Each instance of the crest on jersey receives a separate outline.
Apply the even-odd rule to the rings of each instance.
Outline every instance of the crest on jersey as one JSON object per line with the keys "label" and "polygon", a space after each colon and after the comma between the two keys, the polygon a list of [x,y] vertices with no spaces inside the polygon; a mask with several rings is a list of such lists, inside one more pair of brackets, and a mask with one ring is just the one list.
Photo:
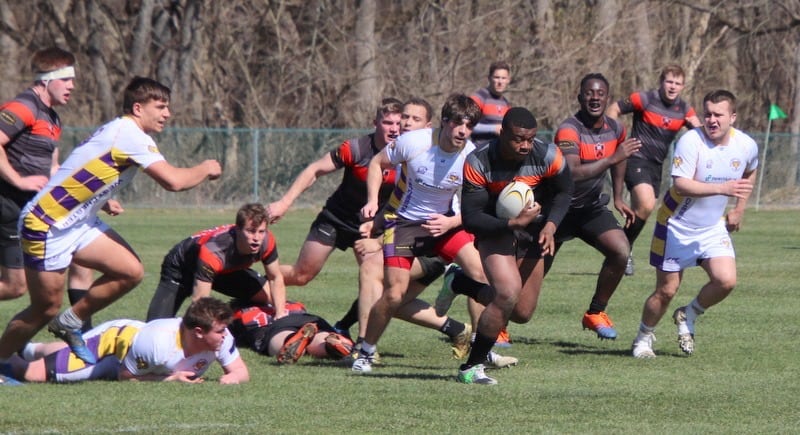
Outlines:
{"label": "crest on jersey", "polygon": [[673,165],[675,168],[679,168],[682,165],[683,161],[681,157],[679,156],[677,156],[673,158]]}
{"label": "crest on jersey", "polygon": [[149,368],[149,365],[147,361],[142,357],[137,357],[136,360],[136,366],[138,370],[145,370]]}
{"label": "crest on jersey", "polygon": [[661,123],[663,128],[668,128],[670,125],[672,120],[668,117],[662,117]]}
{"label": "crest on jersey", "polygon": [[741,165],[741,161],[738,159],[733,159],[730,161],[730,165],[733,170],[737,170],[739,169]]}
{"label": "crest on jersey", "polygon": [[595,153],[596,159],[600,159],[604,157],[605,145],[604,143],[596,143],[594,146]]}
{"label": "crest on jersey", "polygon": [[461,174],[456,172],[452,172],[448,175],[447,180],[453,183],[458,183],[461,177]]}

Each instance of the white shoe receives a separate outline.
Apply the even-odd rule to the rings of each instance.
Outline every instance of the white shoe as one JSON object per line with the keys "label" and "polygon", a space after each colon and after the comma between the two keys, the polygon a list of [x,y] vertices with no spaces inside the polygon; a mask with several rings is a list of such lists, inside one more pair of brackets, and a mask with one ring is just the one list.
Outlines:
{"label": "white shoe", "polygon": [[678,343],[681,351],[687,355],[692,355],[694,348],[694,324],[687,321],[686,310],[689,309],[685,306],[675,310],[673,314],[673,319],[678,328]]}
{"label": "white shoe", "polygon": [[651,359],[657,357],[653,350],[653,344],[656,340],[654,333],[644,333],[640,332],[632,344],[632,353],[635,358],[644,359]]}
{"label": "white shoe", "polygon": [[353,363],[351,369],[354,373],[361,374],[366,374],[372,372],[373,355],[367,355],[363,353],[360,353]]}
{"label": "white shoe", "polygon": [[484,365],[479,364],[464,370],[460,370],[457,377],[457,381],[466,384],[472,384],[493,385],[498,384],[496,380],[486,375],[484,371]]}
{"label": "white shoe", "polygon": [[630,276],[634,275],[634,261],[632,257],[632,255],[629,255],[627,259],[626,266],[624,273],[625,276]]}
{"label": "white shoe", "polygon": [[503,356],[493,351],[490,351],[486,358],[485,367],[488,368],[498,369],[512,366],[517,365],[519,361],[518,358],[513,357],[509,356]]}
{"label": "white shoe", "polygon": [[443,285],[434,302],[434,308],[437,316],[444,316],[448,311],[457,295],[452,289],[452,283],[454,279],[456,271],[460,270],[459,266],[455,264],[451,264],[446,268],[443,280]]}

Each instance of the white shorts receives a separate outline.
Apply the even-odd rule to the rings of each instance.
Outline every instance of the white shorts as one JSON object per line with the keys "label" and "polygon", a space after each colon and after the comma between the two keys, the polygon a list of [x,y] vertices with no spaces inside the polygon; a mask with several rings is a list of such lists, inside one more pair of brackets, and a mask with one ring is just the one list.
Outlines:
{"label": "white shorts", "polygon": [[54,271],[66,269],[72,261],[74,253],[86,247],[101,235],[109,230],[109,226],[96,216],[85,221],[76,224],[66,229],[59,229],[54,226],[50,227],[43,240],[36,240],[34,233],[23,228],[21,233],[24,263],[26,267],[42,271]]}
{"label": "white shorts", "polygon": [[698,266],[702,260],[719,257],[730,257],[735,258],[734,246],[725,225],[724,220],[720,220],[716,225],[710,227],[696,228],[690,228],[671,222],[667,224],[666,238],[663,242],[654,237],[651,247],[651,255],[650,264],[665,272],[677,272],[693,266]]}

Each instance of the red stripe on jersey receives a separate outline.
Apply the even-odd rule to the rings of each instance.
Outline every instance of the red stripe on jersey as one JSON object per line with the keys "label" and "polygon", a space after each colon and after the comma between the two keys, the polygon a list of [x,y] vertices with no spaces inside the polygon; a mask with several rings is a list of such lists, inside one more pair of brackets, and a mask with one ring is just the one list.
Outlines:
{"label": "red stripe on jersey", "polygon": [[60,127],[56,126],[45,120],[40,119],[35,121],[31,127],[31,134],[38,136],[47,137],[55,141],[59,140],[61,131]]}
{"label": "red stripe on jersey", "polygon": [[648,124],[661,129],[676,132],[680,130],[685,123],[685,119],[678,119],[672,118],[653,112],[645,110],[643,113],[643,120]]}
{"label": "red stripe on jersey", "polygon": [[351,166],[355,163],[353,160],[353,156],[350,145],[350,141],[349,140],[342,143],[336,151],[338,155],[340,160],[343,162],[344,166]]}
{"label": "red stripe on jersey", "polygon": [[644,104],[641,97],[641,94],[637,92],[630,95],[630,102],[631,102],[635,110],[640,111],[644,110]]}
{"label": "red stripe on jersey", "polygon": [[12,113],[23,121],[26,126],[32,126],[36,120],[35,116],[28,107],[24,104],[20,102],[16,101],[11,101],[0,107],[0,111],[7,111]]}
{"label": "red stripe on jersey", "polygon": [[487,180],[484,174],[476,170],[468,161],[464,163],[463,172],[464,180],[476,186],[487,186]]}

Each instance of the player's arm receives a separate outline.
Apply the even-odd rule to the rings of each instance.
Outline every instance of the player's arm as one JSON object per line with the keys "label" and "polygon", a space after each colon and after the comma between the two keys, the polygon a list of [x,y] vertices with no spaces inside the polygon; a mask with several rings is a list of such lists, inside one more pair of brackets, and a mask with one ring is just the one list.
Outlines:
{"label": "player's arm", "polygon": [[275,309],[275,313],[274,318],[277,319],[286,316],[288,313],[286,309],[286,290],[282,273],[281,273],[279,261],[276,259],[268,264],[264,264],[265,274],[267,278],[264,290],[270,298],[272,304]]}
{"label": "player's arm", "polygon": [[[726,226],[729,232],[739,231],[748,198],[752,192],[752,190],[743,197],[737,197],[735,206],[726,214]],[[751,187],[756,182],[756,170],[744,172],[742,179],[750,181]]]}
{"label": "player's arm", "polygon": [[367,202],[361,211],[363,219],[373,219],[378,210],[379,206],[379,193],[383,180],[383,170],[393,167],[388,155],[388,145],[379,153],[372,157],[368,166],[367,181],[366,179],[367,189]]}
{"label": "player's arm", "polygon": [[185,168],[181,168],[173,166],[164,160],[162,160],[151,164],[144,169],[145,173],[152,178],[167,191],[175,192],[190,189],[194,187],[207,179],[213,180],[219,178],[221,174],[221,166],[217,160],[206,160],[199,164],[192,167]]}
{"label": "player's arm", "polygon": [[195,376],[194,372],[190,371],[176,371],[168,375],[163,375],[151,373],[139,374],[134,374],[127,369],[128,368],[121,364],[118,374],[118,380],[125,381],[139,381],[170,382],[175,381],[187,383],[202,383],[203,379],[199,377]]}
{"label": "player's arm", "polygon": [[625,221],[624,225],[627,229],[634,221],[635,217],[634,211],[623,201],[623,193],[625,189],[624,179],[627,165],[627,159],[625,159],[611,167],[612,188],[613,200],[614,206],[623,217]]}
{"label": "player's arm", "polygon": [[[244,383],[249,381],[249,370],[240,355],[234,361],[227,365],[222,367],[224,374],[219,380],[220,384],[237,384]],[[285,310],[285,303],[284,308]]]}
{"label": "player's arm", "polygon": [[46,184],[49,177],[42,175],[34,175],[22,177],[12,166],[8,159],[5,147],[11,140],[4,132],[0,131],[0,175],[5,181],[19,189],[25,191],[40,191]]}
{"label": "player's arm", "polygon": [[615,101],[608,106],[606,110],[605,115],[613,119],[618,119],[621,114],[621,109],[619,103]]}
{"label": "player's arm", "polygon": [[718,195],[723,195],[736,198],[745,203],[753,189],[753,178],[751,173],[748,177],[735,180],[729,180],[723,183],[709,183],[682,176],[673,176],[674,187],[678,195],[692,197],[704,197]]}
{"label": "player's arm", "polygon": [[201,298],[210,296],[212,289],[212,282],[200,280],[195,278],[192,295],[192,301],[196,301]]}
{"label": "player's arm", "polygon": [[330,153],[327,154],[309,165],[300,173],[287,191],[279,200],[269,204],[268,209],[270,217],[271,223],[277,222],[286,212],[297,198],[305,191],[312,186],[319,177],[332,173],[338,169],[336,166]]}
{"label": "player's arm", "polygon": [[688,124],[689,128],[695,128],[700,127],[703,125],[698,116],[696,115],[692,115],[688,117],[687,117],[685,121],[687,125]]}

